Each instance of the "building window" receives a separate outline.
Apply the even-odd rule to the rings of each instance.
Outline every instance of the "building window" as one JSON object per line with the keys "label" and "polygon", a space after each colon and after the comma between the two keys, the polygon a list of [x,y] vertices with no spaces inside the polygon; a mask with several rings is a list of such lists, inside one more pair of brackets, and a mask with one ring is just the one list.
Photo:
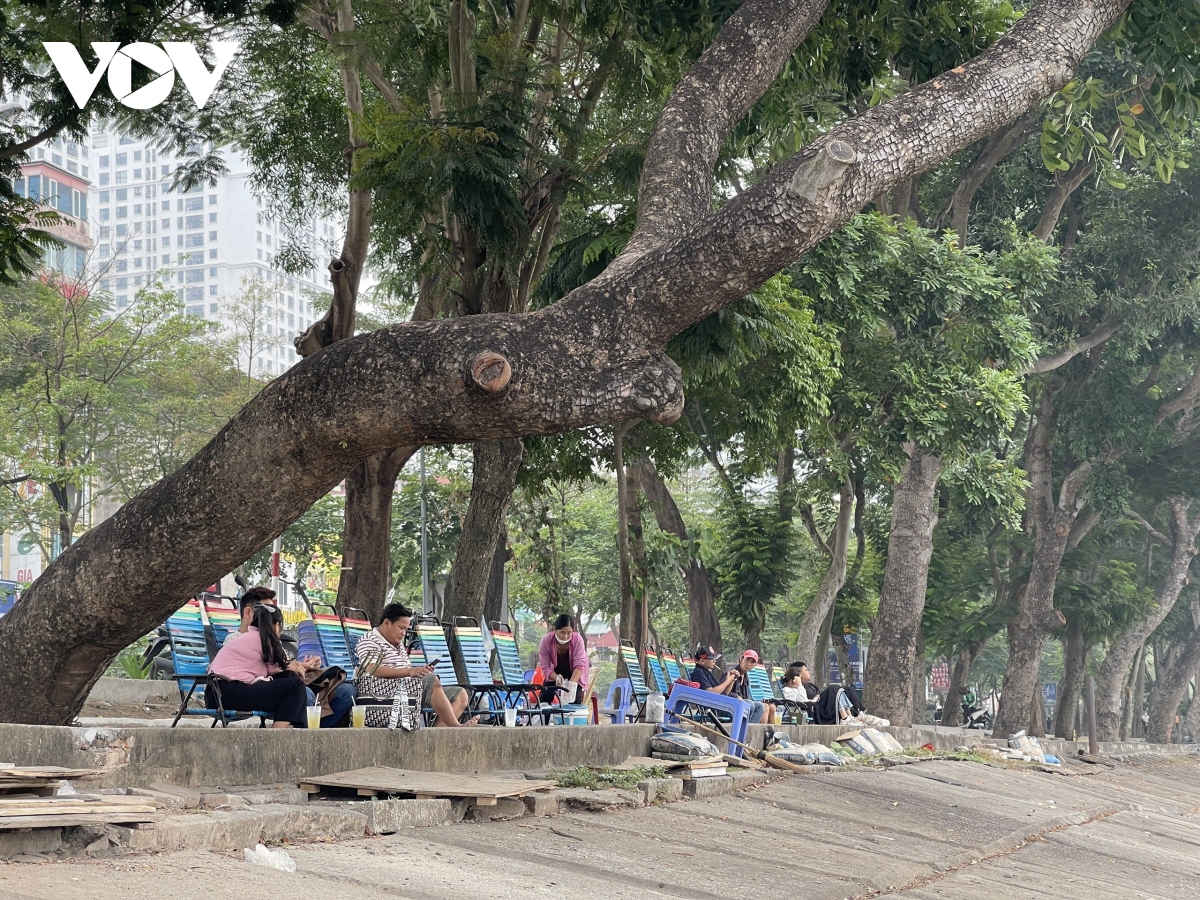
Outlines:
{"label": "building window", "polygon": [[99,184],[102,186],[107,186],[110,182],[110,178],[109,173],[105,172],[99,175]]}
{"label": "building window", "polygon": [[124,152],[116,153],[116,158],[115,162],[117,166],[123,166],[127,165],[128,161],[128,154]]}
{"label": "building window", "polygon": [[186,216],[186,228],[190,230],[203,228],[203,216],[198,215]]}
{"label": "building window", "polygon": [[208,250],[209,260],[215,260],[217,257],[217,248],[212,248]]}
{"label": "building window", "polygon": [[128,199],[128,188],[118,188],[115,192],[115,197],[118,202],[125,201]]}
{"label": "building window", "polygon": [[185,294],[187,302],[195,302],[203,300],[204,292],[202,287],[188,287]]}
{"label": "building window", "polygon": [[210,267],[209,272],[210,277],[217,277],[217,267]]}
{"label": "building window", "polygon": [[124,170],[118,170],[115,174],[115,182],[118,184],[122,184],[127,183],[127,177],[128,173]]}
{"label": "building window", "polygon": [[126,224],[117,224],[115,233],[117,237],[123,237],[127,236],[128,232],[128,228]]}
{"label": "building window", "polygon": [[213,212],[209,214],[209,223],[214,225],[217,221],[217,212]]}
{"label": "building window", "polygon": [[268,247],[272,246],[272,237],[270,234],[266,234],[265,242]]}
{"label": "building window", "polygon": [[187,211],[195,211],[203,208],[204,197],[189,197],[181,201],[183,204],[183,209]]}
{"label": "building window", "polygon": [[187,315],[197,317],[203,317],[203,306],[187,306],[186,311]]}
{"label": "building window", "polygon": [[109,220],[109,209],[106,207],[99,210],[99,220],[103,222]]}
{"label": "building window", "polygon": [[170,236],[164,236],[162,239],[162,247],[169,247],[171,244],[171,240]]}
{"label": "building window", "polygon": [[109,202],[109,191],[99,191],[99,202],[103,204]]}
{"label": "building window", "polygon": [[126,308],[128,305],[128,301],[127,296],[123,295],[119,295],[117,298],[117,304],[118,308]]}
{"label": "building window", "polygon": [[170,264],[170,254],[162,254],[161,260],[161,264],[165,266]]}
{"label": "building window", "polygon": [[[218,303],[209,303],[209,310],[210,314],[217,314],[218,310]],[[210,288],[210,293],[215,293],[215,285]]]}
{"label": "building window", "polygon": [[108,155],[101,155],[99,158],[99,164],[98,162],[100,168],[109,168],[109,159],[110,159]]}
{"label": "building window", "polygon": [[204,240],[204,236],[202,233],[186,234],[184,245],[187,247],[196,247],[203,246]]}
{"label": "building window", "polygon": [[170,229],[170,218],[165,218],[161,220],[161,228],[165,231]]}
{"label": "building window", "polygon": [[189,269],[185,275],[185,282],[190,283],[202,282],[204,279],[204,271],[201,269]]}
{"label": "building window", "polygon": [[135,168],[133,171],[133,179],[137,180],[141,179],[142,175],[142,168]]}
{"label": "building window", "polygon": [[142,204],[134,204],[133,211],[134,215],[142,215]]}
{"label": "building window", "polygon": [[260,247],[257,251],[257,259],[262,260],[263,258],[263,251]]}
{"label": "building window", "polygon": [[126,206],[118,206],[116,209],[116,219],[122,219],[127,218],[128,210]]}
{"label": "building window", "polygon": [[138,150],[133,152],[133,160],[136,162],[142,160],[142,151]]}
{"label": "building window", "polygon": [[210,242],[216,242],[218,238],[218,233],[215,231],[209,231],[209,238]]}

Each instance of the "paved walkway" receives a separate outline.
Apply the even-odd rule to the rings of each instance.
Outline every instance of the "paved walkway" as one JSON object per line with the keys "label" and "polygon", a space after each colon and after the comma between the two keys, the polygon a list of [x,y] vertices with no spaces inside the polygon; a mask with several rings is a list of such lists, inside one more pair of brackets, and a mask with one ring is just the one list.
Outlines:
{"label": "paved walkway", "polygon": [[389,837],[290,847],[300,871],[293,876],[246,864],[238,854],[192,852],[37,865],[0,863],[0,898],[134,898],[183,900],[219,896],[309,896],[337,900],[498,898],[739,898],[801,895],[816,900],[895,894],[907,898],[1171,898],[1194,895],[1200,872],[1200,757],[1142,762],[1071,776],[947,761],[918,763],[889,769],[791,777],[743,794],[639,810],[409,830]]}

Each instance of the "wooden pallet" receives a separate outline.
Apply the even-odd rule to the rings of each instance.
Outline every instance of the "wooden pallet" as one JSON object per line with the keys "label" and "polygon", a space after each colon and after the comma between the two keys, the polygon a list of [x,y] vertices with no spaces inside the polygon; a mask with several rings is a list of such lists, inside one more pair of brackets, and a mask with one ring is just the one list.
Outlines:
{"label": "wooden pallet", "polygon": [[132,824],[158,821],[162,818],[155,803],[147,798],[112,795],[75,794],[63,796],[0,796],[0,829],[39,828],[97,824]]}
{"label": "wooden pallet", "polygon": [[486,776],[405,770],[386,767],[370,767],[307,779],[300,782],[300,788],[311,793],[320,793],[327,788],[355,791],[359,796],[394,795],[412,796],[420,799],[463,798],[472,799],[478,806],[495,806],[500,798],[519,797],[532,792],[555,788],[554,782],[499,778]]}

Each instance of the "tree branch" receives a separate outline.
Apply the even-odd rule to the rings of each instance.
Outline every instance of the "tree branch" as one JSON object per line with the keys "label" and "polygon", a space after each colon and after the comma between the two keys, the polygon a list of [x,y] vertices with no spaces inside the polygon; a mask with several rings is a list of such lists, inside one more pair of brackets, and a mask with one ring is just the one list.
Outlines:
{"label": "tree branch", "polygon": [[648,147],[639,193],[638,224],[626,250],[632,256],[688,230],[692,223],[709,210],[712,200],[713,172],[721,147],[734,127],[775,80],[786,62],[823,14],[829,0],[747,0],[726,22],[714,41],[680,81],[656,122]]}
{"label": "tree branch", "polygon": [[1017,371],[1019,375],[1043,374],[1056,370],[1080,354],[1092,350],[1110,339],[1122,324],[1116,319],[1105,319],[1090,332],[1070,345],[1046,357],[1041,357]]}
{"label": "tree branch", "polygon": [[960,246],[965,247],[967,243],[969,213],[974,196],[993,169],[1030,135],[1040,120],[1041,114],[1040,108],[1027,113],[1009,127],[992,135],[977,158],[961,176],[947,208],[940,214],[935,222],[935,227],[940,229],[946,218],[950,218],[950,226],[958,235]]}
{"label": "tree branch", "polygon": [[0,159],[8,159],[23,153],[45,141],[54,137],[68,125],[63,120],[48,127],[24,140],[0,148]]}
{"label": "tree branch", "polygon": [[1129,508],[1125,512],[1146,531],[1150,538],[1161,545],[1169,548],[1173,546],[1171,539],[1157,530],[1152,524],[1138,513],[1135,509]]}
{"label": "tree branch", "polygon": [[799,504],[799,511],[802,519],[815,546],[827,557],[831,557],[833,552],[830,546],[820,534],[813,513],[812,505],[808,503]]}
{"label": "tree branch", "polygon": [[1044,242],[1049,242],[1066,203],[1071,196],[1087,179],[1095,171],[1095,162],[1077,163],[1067,173],[1065,178],[1061,178],[1056,175],[1055,185],[1047,199],[1042,215],[1033,232],[1034,236]]}

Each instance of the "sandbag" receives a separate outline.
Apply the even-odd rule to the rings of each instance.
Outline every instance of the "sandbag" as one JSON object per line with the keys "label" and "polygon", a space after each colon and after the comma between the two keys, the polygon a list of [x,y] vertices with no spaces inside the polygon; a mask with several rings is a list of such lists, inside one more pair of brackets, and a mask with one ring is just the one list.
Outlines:
{"label": "sandbag", "polygon": [[673,731],[662,731],[652,737],[651,744],[651,755],[656,758],[686,762],[705,757],[720,756],[722,751],[705,738],[697,734]]}

